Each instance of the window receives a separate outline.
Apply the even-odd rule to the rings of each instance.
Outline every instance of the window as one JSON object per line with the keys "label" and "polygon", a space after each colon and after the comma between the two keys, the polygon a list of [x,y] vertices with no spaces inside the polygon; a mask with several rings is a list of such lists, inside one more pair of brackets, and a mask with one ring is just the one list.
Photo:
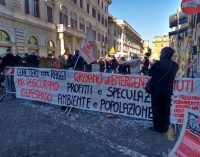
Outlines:
{"label": "window", "polygon": [[63,24],[66,28],[68,25],[68,18],[67,13],[60,12],[60,24]]}
{"label": "window", "polygon": [[102,1],[102,10],[104,5]]}
{"label": "window", "polygon": [[77,4],[77,0],[70,0],[75,4]]}
{"label": "window", "polygon": [[98,41],[102,40],[101,39],[100,40],[101,36],[99,32],[98,35]]}
{"label": "window", "polygon": [[31,36],[31,38],[30,36],[27,43],[30,45],[38,45],[37,39],[35,37]]}
{"label": "window", "polygon": [[105,12],[107,12],[107,6],[105,6]]}
{"label": "window", "polygon": [[85,22],[84,18],[79,18],[79,28],[81,32],[85,33]]}
{"label": "window", "polygon": [[102,40],[100,41],[104,42],[104,35],[102,35],[101,38]]}
{"label": "window", "polygon": [[89,8],[90,8],[90,4],[87,3],[87,13],[89,14],[90,13]]}
{"label": "window", "polygon": [[98,4],[100,4],[100,0],[98,0]]}
{"label": "window", "polygon": [[98,21],[101,22],[101,17],[99,12],[98,15]]}
{"label": "window", "polygon": [[29,38],[27,42],[28,46],[28,54],[32,54],[33,52],[35,52],[33,53],[38,52],[38,43],[37,39],[33,36],[29,37]]}
{"label": "window", "polygon": [[83,0],[80,0],[80,8],[83,8]]}
{"label": "window", "polygon": [[96,17],[96,11],[93,7],[92,9],[92,15],[95,19]]}
{"label": "window", "polygon": [[85,25],[83,23],[79,23],[79,27],[82,32],[85,32]]}
{"label": "window", "polygon": [[101,21],[104,26],[104,17],[102,15],[102,21]]}
{"label": "window", "polygon": [[47,18],[48,22],[53,23],[53,10],[52,12],[53,9],[49,6],[47,6]]}
{"label": "window", "polygon": [[105,27],[107,27],[108,23],[107,24],[107,19],[105,19]]}
{"label": "window", "polygon": [[105,38],[105,43],[107,43],[107,39],[108,40],[106,36]]}
{"label": "window", "polygon": [[31,16],[39,17],[39,0],[25,0],[25,13],[28,14],[33,15]]}
{"label": "window", "polygon": [[0,0],[0,4],[5,5],[5,0]]}
{"label": "window", "polygon": [[95,41],[96,39],[96,31],[93,30]]}
{"label": "window", "polygon": [[8,34],[6,32],[2,31],[0,31],[0,41],[10,42],[10,38]]}
{"label": "window", "polygon": [[47,52],[48,56],[50,54],[53,56],[55,56],[55,48],[54,44],[52,40],[49,40],[47,43]]}
{"label": "window", "polygon": [[71,19],[71,28],[76,31],[77,29],[77,20],[72,18]]}

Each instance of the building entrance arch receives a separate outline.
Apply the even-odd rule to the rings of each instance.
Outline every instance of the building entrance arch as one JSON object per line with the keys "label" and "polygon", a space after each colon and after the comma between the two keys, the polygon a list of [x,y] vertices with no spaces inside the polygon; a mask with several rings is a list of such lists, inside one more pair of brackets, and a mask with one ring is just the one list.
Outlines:
{"label": "building entrance arch", "polygon": [[5,55],[8,48],[12,46],[10,37],[8,33],[6,31],[0,30],[0,56],[1,56]]}

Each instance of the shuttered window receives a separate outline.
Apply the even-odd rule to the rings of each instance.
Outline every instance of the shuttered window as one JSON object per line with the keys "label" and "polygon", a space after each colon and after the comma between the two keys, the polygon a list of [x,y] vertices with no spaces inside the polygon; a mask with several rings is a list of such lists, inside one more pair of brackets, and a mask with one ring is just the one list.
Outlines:
{"label": "shuttered window", "polygon": [[28,14],[32,15],[36,17],[39,17],[40,16],[39,9],[39,0],[25,0],[25,13]]}
{"label": "shuttered window", "polygon": [[53,14],[52,9],[50,6],[47,6],[47,18],[48,22],[53,23],[53,17],[52,12]]}
{"label": "shuttered window", "polygon": [[68,18],[67,14],[60,12],[60,24],[63,24],[66,28],[68,25]]}
{"label": "shuttered window", "polygon": [[0,4],[3,5],[5,5],[5,0],[0,0]]}

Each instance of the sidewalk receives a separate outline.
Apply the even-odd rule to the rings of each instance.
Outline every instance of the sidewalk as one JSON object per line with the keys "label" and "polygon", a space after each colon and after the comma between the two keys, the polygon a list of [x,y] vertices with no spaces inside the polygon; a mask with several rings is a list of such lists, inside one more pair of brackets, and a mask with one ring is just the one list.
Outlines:
{"label": "sidewalk", "polygon": [[105,114],[101,113],[80,111],[81,110],[73,110],[67,118],[66,113],[62,112],[59,107],[47,104],[43,104],[36,102],[26,101],[15,99],[9,100],[7,98],[0,103],[0,157],[146,157],[158,157],[167,156],[168,151],[172,149],[176,141],[170,135],[156,133],[149,131],[148,127],[151,126],[151,122],[120,117],[114,118],[106,118]]}

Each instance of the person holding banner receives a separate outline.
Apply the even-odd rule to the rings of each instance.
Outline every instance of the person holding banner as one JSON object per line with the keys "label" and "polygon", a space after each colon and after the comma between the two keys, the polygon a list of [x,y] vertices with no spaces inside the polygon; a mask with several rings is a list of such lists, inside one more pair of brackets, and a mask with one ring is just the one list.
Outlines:
{"label": "person holding banner", "polygon": [[173,90],[173,82],[175,78],[176,74],[178,70],[178,64],[172,60],[172,57],[174,53],[174,49],[173,49],[169,47],[164,47],[161,51],[160,60],[154,64],[153,65],[149,71],[149,75],[151,76],[151,83],[153,84],[153,88],[151,91],[151,99],[153,118],[153,127],[149,127],[151,131],[155,131],[160,133],[164,133],[168,131],[168,129],[170,122],[170,114],[171,98]]}

